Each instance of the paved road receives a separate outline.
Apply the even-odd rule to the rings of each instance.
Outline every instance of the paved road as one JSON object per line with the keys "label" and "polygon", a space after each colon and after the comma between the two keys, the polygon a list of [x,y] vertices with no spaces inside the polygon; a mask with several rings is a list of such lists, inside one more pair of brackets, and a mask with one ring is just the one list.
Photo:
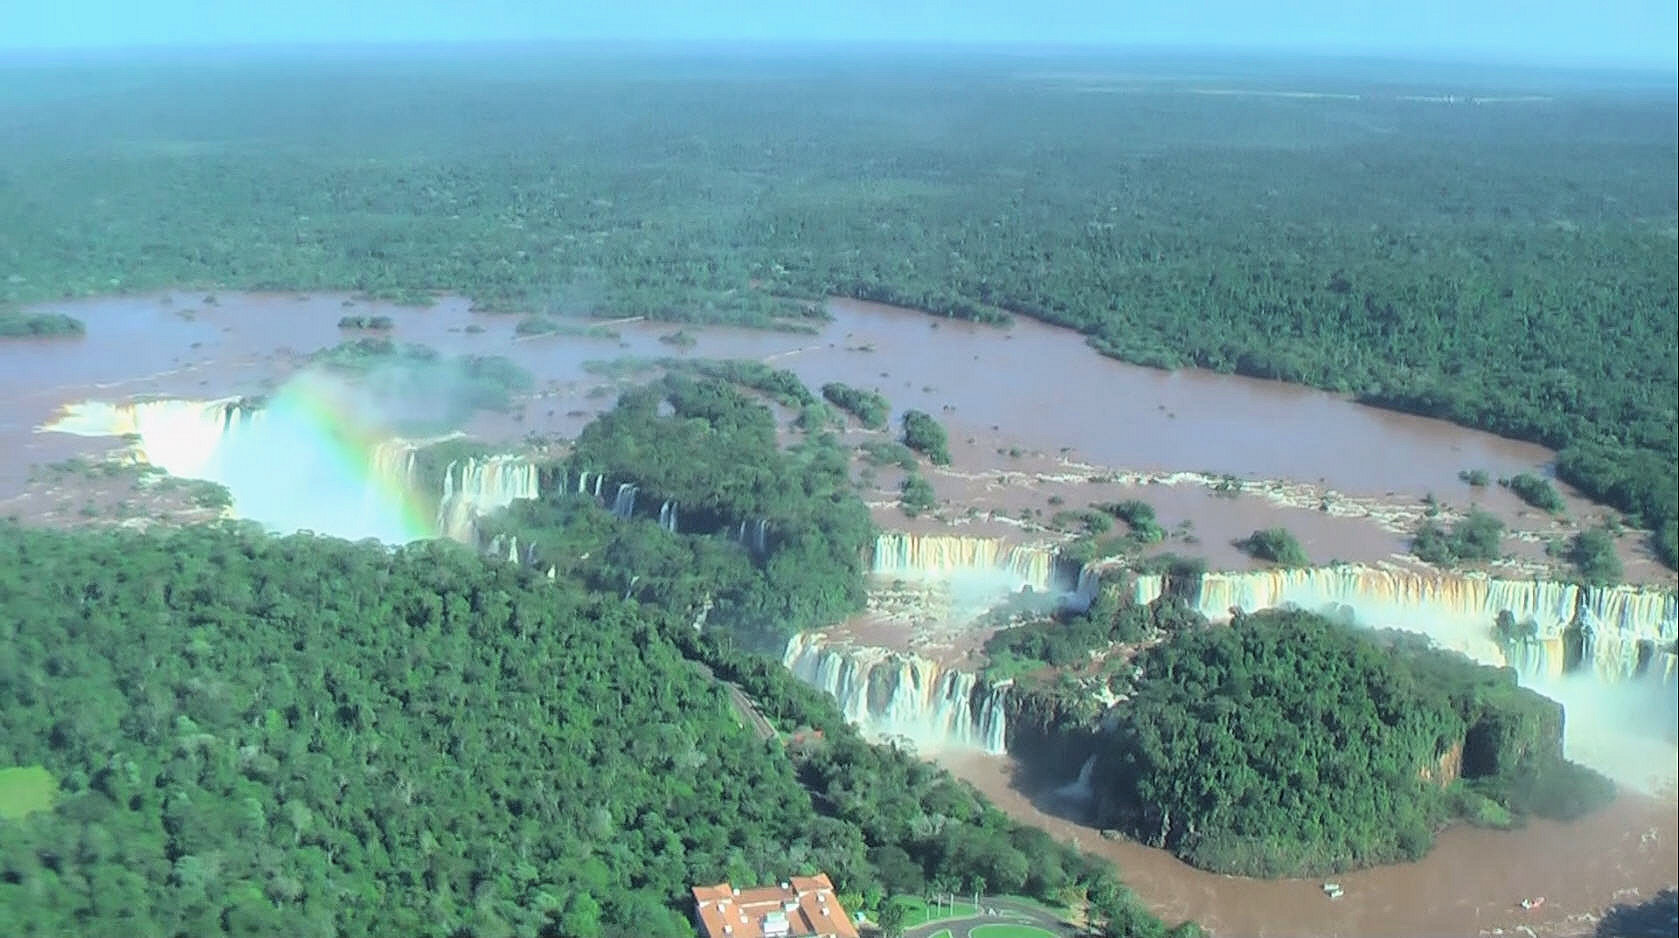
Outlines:
{"label": "paved road", "polygon": [[[903,938],[926,938],[942,930],[949,930],[955,938],[967,938],[970,929],[989,924],[1017,923],[1035,926],[1056,935],[1071,936],[1077,933],[1057,918],[1035,907],[1017,903],[1007,898],[982,898],[981,903],[982,914],[978,916],[939,921],[905,930]],[[983,913],[994,909],[998,914],[994,916]]]}
{"label": "paved road", "polygon": [[734,706],[737,711],[753,728],[761,739],[771,739],[777,735],[773,727],[757,708],[754,702],[736,685],[730,682],[723,682],[727,688]]}
{"label": "paved road", "polygon": [[744,722],[752,728],[761,739],[770,739],[777,735],[775,729],[757,708],[755,704],[736,684],[717,678],[713,670],[702,662],[692,662],[707,678],[723,684],[729,694],[732,705]]}

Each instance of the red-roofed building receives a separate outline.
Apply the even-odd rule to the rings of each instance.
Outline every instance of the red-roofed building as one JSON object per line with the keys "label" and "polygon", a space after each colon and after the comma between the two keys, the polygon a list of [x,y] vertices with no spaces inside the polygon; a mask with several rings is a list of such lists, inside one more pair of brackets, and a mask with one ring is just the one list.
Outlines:
{"label": "red-roofed building", "polygon": [[734,888],[727,882],[712,886],[694,886],[692,891],[696,904],[695,919],[704,938],[858,938],[858,931],[834,894],[831,882],[825,873],[810,877],[794,877],[778,886],[759,887],[743,890]]}

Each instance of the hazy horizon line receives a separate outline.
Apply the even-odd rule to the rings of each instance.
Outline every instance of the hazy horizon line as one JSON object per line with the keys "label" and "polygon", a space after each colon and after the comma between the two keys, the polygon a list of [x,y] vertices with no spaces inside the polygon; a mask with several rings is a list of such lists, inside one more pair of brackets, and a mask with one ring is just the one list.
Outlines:
{"label": "hazy horizon line", "polygon": [[26,60],[33,61],[119,59],[125,56],[267,54],[338,52],[436,52],[502,49],[578,48],[602,51],[624,50],[710,53],[814,49],[830,52],[924,52],[1082,57],[1129,55],[1195,58],[1218,57],[1233,61],[1290,58],[1305,64],[1425,65],[1564,72],[1610,73],[1661,79],[1664,84],[1679,85],[1679,73],[1673,63],[1512,55],[1477,50],[1267,43],[1029,40],[940,39],[936,38],[776,37],[702,38],[672,37],[582,37],[492,38],[461,38],[246,41],[186,40],[158,43],[7,46],[0,43],[0,65]]}

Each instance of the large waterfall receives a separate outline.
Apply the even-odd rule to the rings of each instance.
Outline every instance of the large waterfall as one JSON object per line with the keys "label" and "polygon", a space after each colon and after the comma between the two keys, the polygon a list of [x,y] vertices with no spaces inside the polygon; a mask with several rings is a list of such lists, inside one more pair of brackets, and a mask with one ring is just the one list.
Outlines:
{"label": "large waterfall", "polygon": [[246,407],[238,397],[206,401],[178,400],[151,400],[114,404],[91,401],[70,405],[42,430],[85,436],[110,436],[131,438],[133,458],[180,477],[218,480],[218,457],[224,454],[223,445],[262,418],[262,410]]}
{"label": "large waterfall", "polygon": [[494,455],[481,458],[471,457],[450,462],[444,471],[442,493],[436,516],[437,531],[444,536],[468,544],[477,543],[476,520],[519,499],[535,499],[540,496],[538,467],[526,458],[510,455]]}
{"label": "large waterfall", "polygon": [[289,385],[258,409],[234,398],[209,401],[160,400],[120,403],[89,402],[70,406],[42,430],[89,436],[120,436],[131,440],[130,456],[180,477],[210,480],[228,487],[236,514],[284,530],[306,529],[349,538],[373,537],[393,544],[439,535],[475,544],[477,519],[514,501],[540,495],[537,465],[522,457],[503,455],[460,459],[447,464],[439,489],[424,492],[415,468],[421,443],[376,436],[373,428],[360,426],[346,408],[336,408],[317,382]]}
{"label": "large waterfall", "polygon": [[974,674],[944,668],[920,656],[877,648],[829,644],[821,633],[801,633],[788,640],[783,663],[800,679],[835,696],[847,719],[872,736],[904,737],[925,748],[961,747],[999,753],[1005,752],[1006,718],[1003,701],[1007,686],[982,687]]}
{"label": "large waterfall", "polygon": [[87,402],[67,407],[41,431],[127,438],[130,457],[179,477],[212,481],[229,489],[234,514],[282,531],[307,530],[349,538],[375,538],[396,544],[432,535],[430,519],[417,509],[405,444],[379,445],[373,428],[363,426],[331,396],[332,388],[316,382],[292,382],[257,409],[236,398],[205,401],[168,399],[119,403]]}
{"label": "large waterfall", "polygon": [[372,476],[380,485],[412,490],[416,485],[416,471],[419,446],[407,440],[393,439],[380,442],[374,446],[371,461]]}
{"label": "large waterfall", "polygon": [[887,532],[877,536],[871,571],[876,574],[909,578],[946,578],[958,575],[980,575],[1005,579],[1011,588],[1030,586],[1036,591],[1052,590],[1055,567],[1055,552],[1049,548],[1005,544],[1001,538],[946,535],[925,535],[900,532]]}
{"label": "large waterfall", "polygon": [[[1672,645],[1679,630],[1679,608],[1672,594],[1630,586],[1596,588],[1544,581],[1516,581],[1467,576],[1437,575],[1349,566],[1324,568],[1207,574],[1200,579],[1199,610],[1211,620],[1227,619],[1232,609],[1255,610],[1290,605],[1313,611],[1346,614],[1359,624],[1418,632],[1486,663],[1508,663],[1533,676],[1561,676],[1566,660],[1565,633],[1578,625],[1581,637],[1581,661],[1605,681],[1619,681],[1643,674],[1672,683],[1677,668]],[[1516,623],[1532,625],[1532,640],[1506,656],[1492,626],[1501,613],[1508,613]]]}

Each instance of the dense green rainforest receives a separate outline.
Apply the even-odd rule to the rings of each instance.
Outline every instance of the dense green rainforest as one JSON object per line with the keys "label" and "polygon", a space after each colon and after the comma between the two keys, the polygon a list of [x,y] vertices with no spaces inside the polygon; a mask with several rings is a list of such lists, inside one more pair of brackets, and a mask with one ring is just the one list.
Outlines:
{"label": "dense green rainforest", "polygon": [[[155,533],[0,530],[0,769],[44,769],[59,788],[55,809],[16,816],[9,787],[0,822],[0,934],[515,934],[656,936],[689,934],[687,887],[700,882],[770,883],[794,873],[829,872],[854,908],[925,890],[1015,892],[1090,908],[1115,936],[1163,934],[1104,864],[1008,819],[971,789],[911,754],[862,742],[829,700],[750,648],[778,645],[785,629],[834,620],[860,604],[860,545],[871,530],[865,511],[846,487],[843,450],[821,433],[781,452],[770,411],[725,381],[676,375],[627,396],[582,435],[571,458],[577,466],[609,466],[612,483],[645,487],[641,508],[617,518],[592,497],[561,492],[508,513],[496,534],[521,536],[521,563],[492,559],[450,542],[424,542],[398,549],[302,535],[278,538],[233,525]],[[737,684],[785,737],[760,739],[722,682]],[[680,498],[690,513],[681,536],[659,526],[656,498]],[[738,521],[766,522],[765,537],[741,536]]]}
{"label": "dense green rainforest", "polygon": [[[1102,352],[1163,368],[1193,365],[1305,383],[1559,448],[1558,474],[1651,527],[1669,564],[1676,561],[1676,399],[1678,395],[1675,105],[1671,76],[1632,86],[1635,77],[1270,62],[825,49],[696,52],[551,48],[291,55],[8,65],[0,76],[0,304],[180,285],[268,289],[348,289],[415,299],[437,289],[467,293],[486,309],[766,323],[806,312],[795,301],[841,293],[990,321],[1016,312],[1081,329]],[[1328,91],[1348,98],[1207,93],[1231,91]],[[1401,95],[1458,95],[1456,102],[1405,100]]]}

